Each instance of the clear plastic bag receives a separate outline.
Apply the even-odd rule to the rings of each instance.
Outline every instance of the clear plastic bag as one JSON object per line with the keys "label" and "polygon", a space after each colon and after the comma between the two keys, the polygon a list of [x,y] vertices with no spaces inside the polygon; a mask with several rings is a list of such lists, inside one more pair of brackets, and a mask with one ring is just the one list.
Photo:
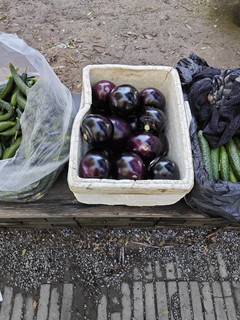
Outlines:
{"label": "clear plastic bag", "polygon": [[46,60],[41,53],[29,46],[15,34],[0,33],[0,81],[6,80],[6,76],[9,75],[9,64],[10,62],[19,68],[19,72],[34,73],[39,74],[39,80],[27,92],[27,103],[24,111],[20,119],[22,134],[22,140],[19,148],[13,158],[4,160],[0,160],[0,201],[25,202],[36,200],[43,196],[53,184],[64,165],[68,161],[72,123],[77,111],[71,92],[63,85]]}

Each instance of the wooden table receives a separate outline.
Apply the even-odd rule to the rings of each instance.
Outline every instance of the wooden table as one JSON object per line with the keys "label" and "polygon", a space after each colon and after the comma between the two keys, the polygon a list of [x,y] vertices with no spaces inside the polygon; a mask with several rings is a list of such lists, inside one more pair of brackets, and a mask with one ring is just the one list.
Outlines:
{"label": "wooden table", "polygon": [[175,204],[168,206],[146,207],[113,206],[97,205],[87,205],[79,203],[69,189],[67,182],[67,166],[61,174],[49,192],[39,200],[31,203],[10,203],[0,202],[0,227],[5,228],[9,227],[26,228],[73,227],[101,227],[105,226],[116,227],[150,227],[173,226],[201,226],[206,225],[220,227],[224,226],[231,227],[239,227],[239,224],[231,222],[221,217],[217,218],[209,217],[193,210],[182,200]]}

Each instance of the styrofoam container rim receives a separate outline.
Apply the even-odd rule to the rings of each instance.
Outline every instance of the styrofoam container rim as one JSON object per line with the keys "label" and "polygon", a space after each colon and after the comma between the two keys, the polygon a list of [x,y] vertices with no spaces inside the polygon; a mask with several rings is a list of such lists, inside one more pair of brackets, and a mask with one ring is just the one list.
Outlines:
{"label": "styrofoam container rim", "polygon": [[[82,99],[79,111],[74,121],[72,133],[69,162],[68,183],[70,189],[74,194],[78,200],[84,202],[84,197],[88,198],[85,203],[122,204],[133,205],[133,199],[130,197],[137,194],[144,196],[154,199],[146,202],[149,205],[171,204],[176,202],[192,189],[194,180],[191,148],[189,134],[187,123],[185,115],[184,104],[181,85],[177,71],[173,67],[167,66],[159,66],[149,65],[145,66],[112,64],[105,64],[103,65],[89,65],[83,68],[83,84]],[[176,99],[177,111],[179,118],[179,132],[182,136],[183,144],[183,153],[182,157],[184,162],[184,176],[179,180],[135,180],[93,179],[80,178],[78,174],[78,167],[79,161],[77,153],[80,141],[80,126],[82,118],[90,109],[92,101],[90,73],[97,70],[103,70],[103,75],[102,79],[104,79],[104,70],[111,70],[111,72],[121,71],[124,72],[133,70],[134,72],[150,70],[157,73],[162,73],[171,74],[171,84],[175,86],[172,90],[176,90]],[[168,193],[173,196],[173,200],[161,201],[161,198]],[[105,199],[109,195],[115,195],[122,199],[122,201],[113,198]],[[93,196],[92,202],[90,197],[91,193]],[[144,205],[141,200],[139,205]],[[169,80],[165,78],[163,82]],[[94,199],[97,195],[98,200]]]}

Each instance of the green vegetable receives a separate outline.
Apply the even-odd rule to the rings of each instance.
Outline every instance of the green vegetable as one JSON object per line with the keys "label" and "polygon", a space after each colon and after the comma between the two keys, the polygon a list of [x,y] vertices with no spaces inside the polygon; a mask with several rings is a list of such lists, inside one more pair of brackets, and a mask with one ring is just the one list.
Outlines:
{"label": "green vegetable", "polygon": [[11,136],[18,135],[20,132],[20,119],[18,118],[16,118],[16,122],[14,126],[7,130],[0,132],[0,135],[3,136]]}
{"label": "green vegetable", "polygon": [[219,159],[220,151],[219,147],[215,147],[217,148],[210,148],[211,154],[211,162],[212,166],[213,178],[217,180],[218,178],[219,180]]}
{"label": "green vegetable", "polygon": [[221,145],[223,146],[220,146],[220,153],[219,162],[220,176],[221,180],[225,181],[229,181],[230,180],[229,175],[229,164],[228,155],[225,146]]}
{"label": "green vegetable", "polygon": [[5,159],[12,158],[15,154],[20,145],[22,137],[17,138],[6,150],[5,150],[3,154],[2,159]]}
{"label": "green vegetable", "polygon": [[14,84],[15,85],[13,77],[9,77],[8,81],[7,82],[4,86],[2,90],[1,91],[0,95],[0,99],[4,100],[5,99],[10,95],[14,88]]}
{"label": "green vegetable", "polygon": [[229,159],[229,161],[234,173],[239,181],[240,179],[240,152],[235,144],[233,139],[231,139],[225,144]]}
{"label": "green vegetable", "polygon": [[238,180],[236,176],[233,171],[232,167],[230,165],[229,168],[229,180],[232,182],[238,182]]}
{"label": "green vegetable", "polygon": [[28,80],[27,83],[28,87],[32,87],[35,83],[34,80]]}
{"label": "green vegetable", "polygon": [[13,78],[15,83],[22,93],[26,96],[27,91],[29,88],[21,77],[18,73],[16,69],[15,68],[12,63],[9,63],[9,66],[12,77]]}
{"label": "green vegetable", "polygon": [[4,131],[14,126],[15,124],[15,122],[13,121],[4,121],[0,122],[0,132]]}
{"label": "green vegetable", "polygon": [[26,84],[29,86],[27,87],[32,87],[38,80],[39,79],[35,76],[28,76],[27,79]]}
{"label": "green vegetable", "polygon": [[1,115],[0,116],[0,121],[4,121],[10,119],[12,117],[14,113],[14,109],[11,104],[5,101],[0,99],[0,108],[2,108],[8,112]]}
{"label": "green vegetable", "polygon": [[17,97],[16,95],[17,100],[17,104],[20,109],[23,110],[25,109],[26,104],[26,100],[23,96],[20,91],[18,92],[17,93]]}
{"label": "green vegetable", "polygon": [[21,74],[23,75],[21,77],[24,83],[26,84],[27,82],[27,73],[25,72]]}
{"label": "green vegetable", "polygon": [[[21,130],[20,119],[24,111],[27,100],[26,94],[28,89],[38,81],[38,77],[34,76],[28,76],[27,72],[24,72],[20,75],[17,68],[15,68],[13,64],[9,62],[10,75],[8,79],[4,85],[0,85],[0,159],[7,159],[13,157],[21,142],[21,138],[22,132]],[[24,198],[27,194],[24,192]],[[43,180],[43,184],[45,184],[45,180]],[[31,189],[35,188],[34,185]]]}
{"label": "green vegetable", "polygon": [[17,89],[16,87],[12,94],[10,102],[10,104],[14,107],[18,106],[17,105],[17,95],[19,91],[18,87]]}
{"label": "green vegetable", "polygon": [[0,87],[0,98],[1,96],[1,95],[6,84],[1,84]]}
{"label": "green vegetable", "polygon": [[198,139],[201,152],[203,160],[203,161],[205,168],[209,175],[209,178],[212,179],[213,177],[213,173],[211,161],[211,153],[209,144],[207,140],[203,135],[202,130],[199,130],[198,133]]}

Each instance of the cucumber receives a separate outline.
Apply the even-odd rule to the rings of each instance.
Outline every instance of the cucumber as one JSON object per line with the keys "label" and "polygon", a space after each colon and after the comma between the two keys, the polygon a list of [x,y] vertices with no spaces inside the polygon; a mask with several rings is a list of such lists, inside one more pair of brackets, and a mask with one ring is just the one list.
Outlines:
{"label": "cucumber", "polygon": [[211,161],[213,176],[213,178],[217,180],[218,178],[219,180],[219,164],[220,148],[218,147],[214,148],[210,148],[211,156]]}
{"label": "cucumber", "polygon": [[238,182],[238,180],[235,174],[234,173],[232,168],[230,164],[229,169],[229,180],[232,182]]}
{"label": "cucumber", "polygon": [[202,130],[199,130],[198,133],[198,139],[201,152],[203,160],[204,166],[206,170],[208,173],[210,179],[213,179],[213,173],[211,159],[211,152],[209,144],[207,140],[203,135]]}
{"label": "cucumber", "polygon": [[240,152],[237,147],[235,143],[234,142],[233,138],[232,138],[225,144],[229,159],[229,162],[237,179],[240,180]]}
{"label": "cucumber", "polygon": [[223,145],[221,146],[220,147],[219,164],[220,176],[221,180],[225,181],[229,181],[230,180],[229,173],[229,163],[228,154],[226,149],[224,145]]}

